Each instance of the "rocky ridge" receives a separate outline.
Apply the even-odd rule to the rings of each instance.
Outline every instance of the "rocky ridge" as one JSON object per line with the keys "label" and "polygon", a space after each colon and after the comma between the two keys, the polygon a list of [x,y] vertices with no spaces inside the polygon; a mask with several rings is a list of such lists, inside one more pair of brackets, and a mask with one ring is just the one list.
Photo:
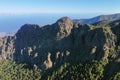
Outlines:
{"label": "rocky ridge", "polygon": [[18,63],[25,63],[29,64],[30,67],[33,67],[35,65],[42,69],[46,70],[53,67],[58,66],[63,63],[66,62],[82,61],[99,60],[114,59],[118,58],[119,54],[119,50],[120,40],[119,42],[120,34],[119,36],[120,24],[118,27],[118,25],[114,27],[103,27],[99,28],[91,29],[91,26],[86,24],[74,23],[71,19],[67,17],[63,17],[51,25],[47,25],[43,27],[38,26],[40,25],[31,24],[27,24],[23,25],[13,37],[11,36],[0,38],[0,58],[1,60],[6,59],[10,59],[14,60]]}

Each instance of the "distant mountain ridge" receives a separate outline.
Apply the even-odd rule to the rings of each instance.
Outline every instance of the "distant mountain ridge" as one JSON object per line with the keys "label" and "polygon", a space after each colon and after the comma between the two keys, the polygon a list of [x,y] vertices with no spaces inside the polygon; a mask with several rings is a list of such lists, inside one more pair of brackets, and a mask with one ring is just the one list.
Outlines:
{"label": "distant mountain ridge", "polygon": [[110,20],[108,21],[116,20],[120,18],[120,13],[117,13],[117,14],[103,15],[97,16],[92,18],[86,19],[75,19],[72,21],[77,22],[83,24],[91,24],[101,21],[103,21],[108,20],[106,21]]}

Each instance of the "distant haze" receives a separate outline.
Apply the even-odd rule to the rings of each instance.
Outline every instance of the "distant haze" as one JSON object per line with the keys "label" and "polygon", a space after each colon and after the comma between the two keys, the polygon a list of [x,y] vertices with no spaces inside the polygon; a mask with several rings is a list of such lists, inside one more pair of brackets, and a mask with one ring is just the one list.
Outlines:
{"label": "distant haze", "polygon": [[71,18],[72,19],[88,18],[90,18],[99,14],[32,14],[26,15],[28,14],[24,15],[0,15],[0,32],[8,32],[6,33],[11,32],[15,32],[23,25],[27,23],[30,24],[37,24],[41,26],[48,25],[46,24],[51,24],[55,22],[60,18],[64,16],[67,16]]}
{"label": "distant haze", "polygon": [[71,18],[71,19],[75,19],[88,18],[93,17],[98,15],[116,13],[120,13],[120,0],[86,0],[62,0],[64,1],[58,0],[34,0],[36,1],[30,0],[0,0],[0,32],[13,32],[19,29],[22,25],[27,23],[34,24],[42,25],[51,24],[53,23],[60,18],[64,16],[67,16]]}
{"label": "distant haze", "polygon": [[12,32],[16,31],[23,25],[27,23],[34,24],[43,25],[41,26],[54,23],[55,21],[64,16],[67,16],[73,19],[90,18],[98,15],[107,14],[116,13],[120,13],[120,0],[86,0],[76,0],[78,1],[72,0],[0,0],[0,32]]}

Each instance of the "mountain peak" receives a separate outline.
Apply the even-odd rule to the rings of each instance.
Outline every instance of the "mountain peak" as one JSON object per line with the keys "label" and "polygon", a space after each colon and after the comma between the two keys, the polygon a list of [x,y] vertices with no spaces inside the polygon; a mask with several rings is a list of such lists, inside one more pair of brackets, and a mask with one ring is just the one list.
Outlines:
{"label": "mountain peak", "polygon": [[57,24],[58,27],[71,28],[73,27],[73,21],[68,17],[63,17],[58,20],[57,21],[55,24]]}
{"label": "mountain peak", "polygon": [[[61,39],[62,38],[65,36],[68,36],[70,34],[73,27],[73,21],[68,17],[63,17],[58,20],[57,21],[55,24],[55,30],[58,31],[58,36],[60,37],[62,35]],[[63,35],[64,35],[64,36],[63,37]]]}
{"label": "mountain peak", "polygon": [[38,29],[39,27],[40,29],[39,25],[33,24],[25,24],[18,30],[17,34],[18,33],[30,32],[34,32],[33,31]]}
{"label": "mountain peak", "polygon": [[34,28],[39,28],[39,25],[35,24],[24,24],[21,28],[21,29],[25,29]]}
{"label": "mountain peak", "polygon": [[59,22],[68,23],[72,23],[72,21],[69,17],[65,16],[66,17],[63,17],[56,21]]}

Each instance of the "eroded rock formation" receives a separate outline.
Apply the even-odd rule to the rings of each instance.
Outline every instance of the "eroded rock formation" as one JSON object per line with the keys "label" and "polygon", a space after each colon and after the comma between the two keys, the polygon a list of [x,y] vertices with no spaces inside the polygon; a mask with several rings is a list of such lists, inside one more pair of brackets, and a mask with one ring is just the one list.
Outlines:
{"label": "eroded rock formation", "polygon": [[29,66],[33,66],[35,65],[42,68],[43,69],[48,69],[67,61],[71,61],[74,59],[80,61],[99,60],[104,60],[109,58],[113,59],[117,57],[119,54],[117,53],[116,46],[118,46],[120,41],[119,40],[119,30],[118,30],[120,26],[114,27],[112,29],[109,27],[104,27],[92,29],[90,27],[92,26],[88,25],[82,25],[78,23],[74,23],[71,19],[67,17],[64,17],[60,19],[55,23],[51,25],[47,25],[43,27],[41,27],[38,25],[26,24],[21,27],[15,35],[16,36],[10,37],[0,38],[0,59],[12,59],[19,63],[26,63],[31,65]]}

